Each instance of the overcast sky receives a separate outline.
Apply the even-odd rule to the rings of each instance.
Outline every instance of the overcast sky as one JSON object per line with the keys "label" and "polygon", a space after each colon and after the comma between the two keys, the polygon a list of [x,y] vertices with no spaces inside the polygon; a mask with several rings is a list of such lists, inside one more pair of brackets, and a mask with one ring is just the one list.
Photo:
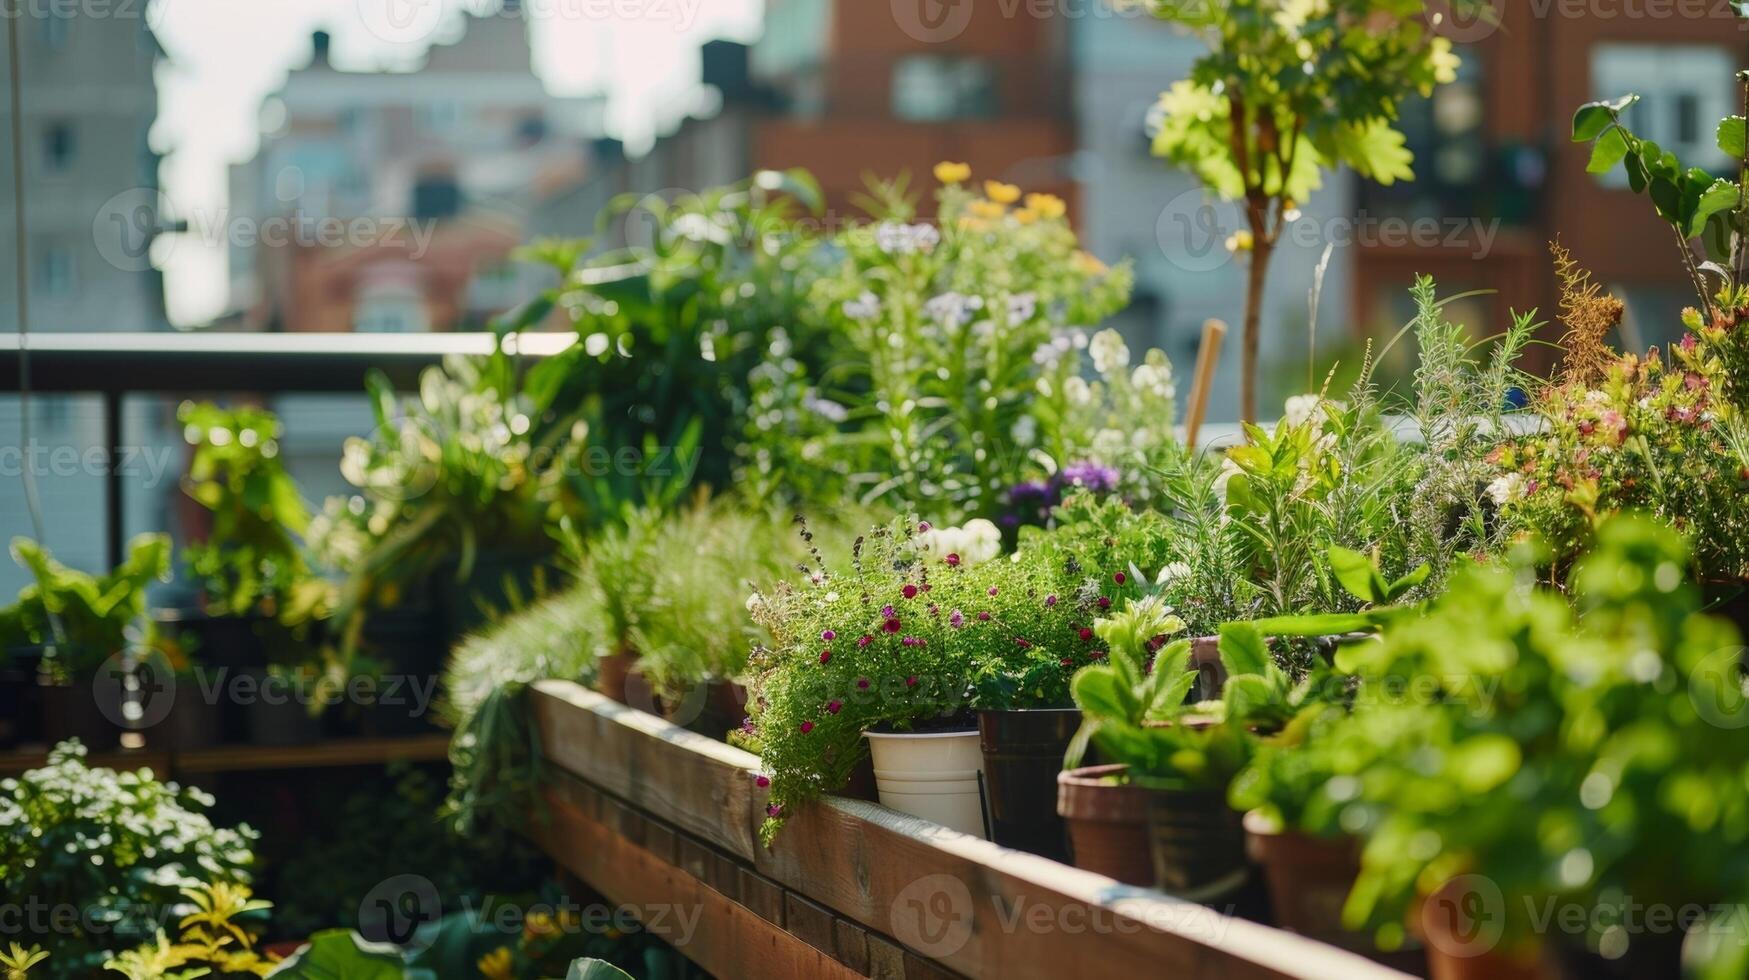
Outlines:
{"label": "overcast sky", "polygon": [[[347,70],[416,62],[433,41],[455,28],[463,8],[497,7],[497,0],[154,0],[149,14],[169,60],[158,72],[160,111],[152,142],[166,156],[161,177],[170,204],[179,214],[214,214],[225,206],[227,165],[251,158],[257,146],[258,114],[264,99],[283,84],[288,72],[309,62],[311,32],[326,28],[333,36],[333,62]],[[609,92],[609,129],[635,148],[646,143],[657,125],[670,121],[666,108],[686,103],[697,80],[697,46],[716,36],[750,41],[756,34],[763,0],[523,0],[533,22],[534,64],[550,91],[558,95]],[[171,320],[179,325],[199,324],[222,312],[226,304],[225,255],[190,236],[179,236],[163,258]]]}

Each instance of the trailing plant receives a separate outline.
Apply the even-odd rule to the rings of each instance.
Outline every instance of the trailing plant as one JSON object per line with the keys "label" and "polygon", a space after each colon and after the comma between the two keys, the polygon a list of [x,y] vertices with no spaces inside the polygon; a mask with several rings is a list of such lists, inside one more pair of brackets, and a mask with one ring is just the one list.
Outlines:
{"label": "trailing plant", "polygon": [[132,539],[126,560],[100,577],[60,564],[38,543],[22,537],[12,540],[11,556],[30,573],[34,581],[19,592],[17,603],[0,611],[0,648],[35,646],[46,649],[45,669],[63,682],[88,681],[109,658],[125,651],[153,648],[156,630],[145,613],[148,585],[169,577],[171,546],[168,536],[148,533]]}
{"label": "trailing plant", "polygon": [[[1401,105],[1414,95],[1429,96],[1437,85],[1455,81],[1459,62],[1449,40],[1433,33],[1439,20],[1422,0],[1211,0],[1189,4],[1180,0],[1137,0],[1155,16],[1203,36],[1210,49],[1184,78],[1162,95],[1152,125],[1153,153],[1191,171],[1210,192],[1241,203],[1246,224],[1231,246],[1249,255],[1242,345],[1241,420],[1255,423],[1262,306],[1269,262],[1287,224],[1296,219],[1298,207],[1321,185],[1324,171],[1344,166],[1383,185],[1413,178],[1412,157],[1396,124]],[[1461,0],[1453,6],[1470,13],[1477,5]]]}
{"label": "trailing plant", "polygon": [[207,975],[265,977],[274,970],[274,960],[256,950],[256,937],[244,921],[271,908],[273,903],[253,898],[251,890],[242,884],[222,883],[181,888],[190,910],[179,919],[177,939],[173,942],[163,927],[158,930],[155,941],[130,949],[104,963],[104,970],[124,975],[129,980],[186,980]]}
{"label": "trailing plant", "polygon": [[[831,492],[900,507],[928,508],[950,520],[999,517],[1009,487],[1054,475],[1079,461],[1140,473],[1136,461],[1171,450],[1172,376],[1163,354],[1151,353],[1132,371],[1128,351],[1115,331],[1102,333],[1089,345],[1082,333],[1127,303],[1132,277],[1127,265],[1111,270],[1080,250],[1062,199],[987,180],[979,194],[968,187],[970,169],[960,163],[937,166],[937,223],[921,223],[902,183],[877,187],[868,204],[875,221],[851,226],[831,240],[841,262],[811,286],[810,304],[835,342],[830,372],[810,374],[794,369],[788,351],[773,351],[780,364],[763,371],[773,386],[763,397],[769,416],[755,416],[755,424],[783,440],[779,445],[752,433],[761,467],[781,484],[792,474],[806,487],[832,475]],[[1091,354],[1102,379],[1095,386],[1082,377],[1083,347]],[[808,415],[791,418],[780,405]]]}
{"label": "trailing plant", "polygon": [[157,914],[184,904],[183,888],[247,885],[256,833],[245,825],[234,829],[215,827],[204,813],[214,800],[197,790],[155,780],[148,771],[120,772],[87,766],[85,748],[75,740],[54,747],[47,764],[18,778],[0,780],[0,891],[15,901],[79,910],[78,923],[39,937],[52,958],[43,965],[49,978],[91,977],[119,949],[155,939],[160,923]]}
{"label": "trailing plant", "polygon": [[[799,585],[783,581],[748,600],[754,620],[771,632],[771,643],[753,654],[751,721],[735,740],[759,752],[771,796],[762,836],[768,841],[794,807],[842,786],[864,751],[862,734],[878,726],[899,731],[969,725],[969,712],[981,706],[980,689],[1008,707],[1019,697],[1049,699],[1075,669],[1105,656],[1091,628],[1097,612],[1138,589],[1121,564],[1097,565],[1093,556],[1064,554],[1051,547],[1023,547],[1013,559],[994,560],[998,531],[987,522],[944,534],[926,523],[900,520],[857,539],[845,564],[829,566],[804,525],[801,533],[812,551]],[[985,542],[978,555],[942,550],[957,541]],[[1055,661],[1057,678],[1041,675],[1042,657]]]}

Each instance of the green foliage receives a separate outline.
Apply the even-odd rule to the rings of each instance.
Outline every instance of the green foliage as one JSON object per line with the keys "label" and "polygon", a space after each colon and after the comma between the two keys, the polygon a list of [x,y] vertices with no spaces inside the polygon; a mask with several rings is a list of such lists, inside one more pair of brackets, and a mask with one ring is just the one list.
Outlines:
{"label": "green foliage", "polygon": [[182,980],[209,975],[232,977],[269,975],[274,964],[255,949],[256,936],[248,927],[248,920],[271,908],[273,903],[253,898],[251,890],[245,885],[223,882],[180,889],[192,910],[178,921],[178,938],[173,944],[164,928],[158,929],[156,940],[127,951],[104,963],[104,970],[122,974],[130,980]]}
{"label": "green foliage", "polygon": [[[1735,179],[1716,176],[1699,167],[1685,167],[1672,152],[1633,133],[1622,120],[1622,112],[1640,100],[1636,94],[1615,100],[1589,103],[1576,110],[1572,125],[1572,141],[1594,145],[1587,172],[1601,175],[1623,166],[1633,192],[1647,195],[1659,217],[1674,231],[1684,266],[1708,316],[1728,313],[1743,299],[1739,291],[1749,284],[1749,149],[1745,145],[1745,116],[1731,116],[1721,120],[1717,128],[1717,147],[1738,166]],[[1718,280],[1716,287],[1709,284],[1708,275]],[[1699,260],[1693,245],[1699,244]]]}
{"label": "green foliage", "polygon": [[1578,613],[1558,591],[1530,587],[1529,568],[1466,570],[1422,618],[1400,619],[1384,631],[1383,642],[1347,648],[1347,665],[1360,676],[1355,710],[1319,752],[1331,777],[1304,797],[1307,818],[1367,835],[1364,868],[1345,912],[1351,924],[1373,923],[1386,946],[1401,942],[1404,909],[1454,874],[1485,874],[1502,889],[1509,941],[1529,933],[1528,911],[1551,898],[1597,911],[1590,924],[1606,929],[1619,905],[1740,902],[1746,870],[1736,844],[1749,830],[1741,788],[1749,769],[1749,745],[1729,733],[1742,686],[1739,637],[1727,623],[1698,615],[1699,593],[1681,574],[1689,559],[1683,538],[1651,520],[1624,518],[1606,524],[1570,582]]}
{"label": "green foliage", "polygon": [[[1413,178],[1412,157],[1395,122],[1402,103],[1413,95],[1429,95],[1438,84],[1454,81],[1459,62],[1448,39],[1432,35],[1429,3],[1409,0],[1133,0],[1158,17],[1205,37],[1210,51],[1195,63],[1190,77],[1175,83],[1160,99],[1153,136],[1153,154],[1191,171],[1211,192],[1242,203],[1248,225],[1238,246],[1251,252],[1251,281],[1246,303],[1242,413],[1245,422],[1256,419],[1255,387],[1260,305],[1268,261],[1290,214],[1322,183],[1323,173],[1343,165],[1383,185]],[[1475,4],[1466,0],[1455,5],[1472,10]]]}
{"label": "green foliage", "polygon": [[118,772],[87,767],[85,749],[75,740],[55,747],[46,766],[0,782],[0,890],[10,901],[39,903],[44,909],[67,908],[79,910],[79,921],[70,928],[52,930],[39,938],[53,957],[43,965],[49,979],[93,976],[116,950],[156,939],[160,912],[185,903],[184,888],[247,883],[256,833],[245,825],[234,830],[215,827],[204,814],[214,801],[199,791],[157,781],[147,772]]}
{"label": "green foliage", "polygon": [[270,975],[278,980],[403,980],[407,976],[400,947],[385,943],[372,943],[346,929],[331,929],[314,934],[306,945],[288,958]]}
{"label": "green foliage", "polygon": [[754,617],[771,634],[771,644],[753,655],[752,724],[739,740],[759,752],[771,783],[771,811],[762,833],[768,841],[794,806],[841,787],[864,750],[862,734],[876,726],[899,730],[969,724],[967,713],[977,708],[1064,704],[1062,693],[1075,669],[1105,656],[1090,627],[1099,610],[1140,593],[1123,557],[1109,544],[1081,551],[1072,540],[1046,544],[1042,534],[1023,544],[1016,557],[999,559],[999,534],[988,522],[970,522],[965,529],[937,529],[903,519],[856,539],[847,562],[831,566],[815,548],[798,584],[783,580],[755,595],[749,604]]}
{"label": "green foliage", "polygon": [[294,625],[321,617],[329,592],[328,585],[310,573],[299,538],[308,531],[309,514],[297,488],[279,458],[280,423],[272,413],[253,407],[226,409],[211,403],[184,402],[177,411],[185,439],[194,450],[183,484],[186,494],[214,514],[208,540],[186,546],[183,557],[204,590],[211,612],[236,616],[262,610]]}
{"label": "green foliage", "polygon": [[949,521],[998,516],[1007,489],[1087,459],[1138,477],[1146,472],[1142,465],[1172,451],[1172,372],[1162,353],[1152,352],[1132,370],[1129,352],[1115,332],[1101,334],[1090,347],[1101,381],[1091,384],[1082,377],[1084,328],[1098,323],[1127,303],[1132,277],[1128,266],[1110,269],[1079,250],[1063,201],[1045,193],[1022,196],[1018,187],[989,181],[982,196],[964,187],[970,168],[942,164],[937,223],[918,223],[901,185],[876,187],[875,222],[850,226],[830,240],[837,263],[811,284],[808,313],[833,340],[829,362],[814,370],[787,344],[776,345],[761,371],[747,438],[752,478],[806,504],[831,505],[844,498],[927,510]]}
{"label": "green foliage", "polygon": [[154,625],[144,617],[147,588],[152,582],[169,580],[171,545],[168,536],[148,533],[130,541],[128,558],[101,578],[60,564],[38,543],[22,537],[12,540],[12,556],[35,580],[20,591],[17,603],[0,611],[0,648],[31,646],[47,648],[46,667],[64,681],[87,681],[108,658],[125,650],[150,648],[154,641]]}

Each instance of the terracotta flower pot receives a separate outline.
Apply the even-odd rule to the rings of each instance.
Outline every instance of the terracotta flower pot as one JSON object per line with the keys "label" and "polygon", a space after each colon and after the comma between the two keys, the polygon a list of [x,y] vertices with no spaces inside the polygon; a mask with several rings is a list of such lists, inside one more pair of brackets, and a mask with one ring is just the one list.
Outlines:
{"label": "terracotta flower pot", "polygon": [[1489,901],[1476,902],[1466,876],[1449,882],[1423,902],[1413,916],[1413,931],[1426,945],[1428,980],[1538,980],[1543,976],[1535,955],[1501,947],[1499,931],[1503,918],[1502,910],[1489,908]]}
{"label": "terracotta flower pot", "polygon": [[636,659],[635,654],[625,651],[621,651],[609,656],[598,658],[596,665],[597,669],[595,688],[610,699],[623,704],[629,704],[628,695],[628,682]]}
{"label": "terracotta flower pot", "polygon": [[1148,791],[1148,832],[1157,888],[1193,901],[1212,903],[1232,898],[1242,890],[1248,878],[1242,816],[1228,805],[1223,792],[1200,790],[1153,789]]}
{"label": "terracotta flower pot", "polygon": [[1078,708],[983,711],[977,716],[994,841],[999,844],[1063,861],[1068,856],[1064,822],[1054,804],[1064,754],[1082,720]]}
{"label": "terracotta flower pot", "polygon": [[1147,822],[1148,792],[1122,781],[1127,768],[1121,764],[1079,768],[1057,774],[1057,811],[1065,819],[1074,866],[1129,884],[1147,886],[1154,883],[1154,870],[1151,863]]}

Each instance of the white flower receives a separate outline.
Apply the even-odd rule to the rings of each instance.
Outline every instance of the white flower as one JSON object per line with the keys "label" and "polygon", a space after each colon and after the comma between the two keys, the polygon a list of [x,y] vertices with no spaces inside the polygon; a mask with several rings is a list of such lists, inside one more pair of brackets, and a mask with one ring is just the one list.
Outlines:
{"label": "white flower", "polygon": [[1486,491],[1490,498],[1499,506],[1504,506],[1521,498],[1523,494],[1525,479],[1521,473],[1508,473],[1498,478],[1488,485]]}
{"label": "white flower", "polygon": [[881,250],[889,254],[908,254],[931,251],[940,239],[939,233],[933,226],[922,224],[910,225],[894,222],[883,222],[876,230],[876,241]]}
{"label": "white flower", "polygon": [[955,292],[950,292],[934,297],[926,303],[924,309],[926,314],[944,327],[951,330],[962,327],[971,321],[973,313],[982,308],[982,300],[978,297],[967,297]]}
{"label": "white flower", "polygon": [[755,592],[749,595],[745,602],[745,610],[751,613],[755,612],[765,604],[765,599],[761,593]]}
{"label": "white flower", "polygon": [[1000,552],[1001,538],[999,529],[989,520],[975,519],[967,522],[963,527],[934,527],[916,537],[914,544],[919,551],[933,558],[944,558],[950,554],[958,555],[962,565],[978,564],[995,558]]}
{"label": "white flower", "polygon": [[1090,352],[1096,369],[1102,376],[1129,365],[1130,353],[1121,336],[1117,331],[1108,328],[1095,335],[1090,344]]}
{"label": "white flower", "polygon": [[1322,418],[1319,407],[1322,402],[1321,396],[1314,394],[1305,394],[1287,398],[1281,423],[1291,428]]}
{"label": "white flower", "polygon": [[1094,454],[1104,460],[1110,460],[1120,456],[1128,445],[1128,437],[1123,431],[1109,428],[1099,430],[1094,436],[1091,447]]}
{"label": "white flower", "polygon": [[1022,415],[1011,427],[1010,436],[1015,443],[1021,445],[1029,445],[1034,441],[1037,431],[1037,421],[1032,415]]}
{"label": "white flower", "polygon": [[1086,381],[1078,376],[1071,376],[1064,383],[1064,395],[1072,405],[1081,406],[1089,405],[1093,397],[1092,389]]}
{"label": "white flower", "polygon": [[1010,298],[1008,305],[1008,317],[1010,325],[1015,325],[1023,323],[1033,318],[1037,309],[1036,295],[1029,292]]}
{"label": "white flower", "polygon": [[1163,401],[1169,401],[1175,398],[1176,391],[1170,367],[1144,363],[1133,370],[1131,377],[1131,385],[1137,390]]}
{"label": "white flower", "polygon": [[1191,574],[1191,568],[1186,562],[1171,562],[1162,567],[1155,580],[1156,585],[1165,585]]}
{"label": "white flower", "polygon": [[846,302],[843,306],[843,310],[846,316],[854,320],[865,321],[875,320],[881,313],[881,304],[878,297],[871,292],[865,291],[855,300]]}

